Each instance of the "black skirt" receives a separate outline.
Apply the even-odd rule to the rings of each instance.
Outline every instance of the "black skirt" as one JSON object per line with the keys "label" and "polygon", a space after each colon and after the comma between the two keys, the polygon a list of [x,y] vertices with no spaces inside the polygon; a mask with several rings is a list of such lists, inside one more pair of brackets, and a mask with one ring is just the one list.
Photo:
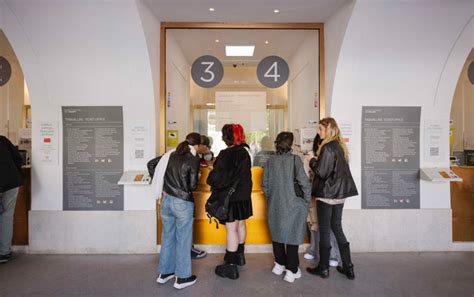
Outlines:
{"label": "black skirt", "polygon": [[230,223],[234,222],[235,221],[245,220],[249,218],[253,215],[252,202],[250,198],[249,200],[243,201],[231,201],[229,204],[229,214],[227,220],[223,221],[220,221],[221,224]]}

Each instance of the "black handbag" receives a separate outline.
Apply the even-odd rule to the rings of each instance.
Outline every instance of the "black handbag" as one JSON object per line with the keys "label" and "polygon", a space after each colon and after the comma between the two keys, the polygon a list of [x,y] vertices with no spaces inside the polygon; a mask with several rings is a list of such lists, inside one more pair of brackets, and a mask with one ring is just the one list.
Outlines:
{"label": "black handbag", "polygon": [[294,156],[294,164],[293,168],[294,174],[293,180],[294,188],[295,193],[297,197],[302,198],[304,197],[304,193],[300,185],[297,180],[296,175],[297,177],[296,168],[296,156]]}
{"label": "black handbag", "polygon": [[239,182],[239,178],[228,190],[224,191],[213,191],[206,203],[205,208],[210,224],[213,218],[216,224],[216,229],[220,228],[219,227],[219,221],[224,221],[228,218],[229,210],[230,199],[234,193]]}

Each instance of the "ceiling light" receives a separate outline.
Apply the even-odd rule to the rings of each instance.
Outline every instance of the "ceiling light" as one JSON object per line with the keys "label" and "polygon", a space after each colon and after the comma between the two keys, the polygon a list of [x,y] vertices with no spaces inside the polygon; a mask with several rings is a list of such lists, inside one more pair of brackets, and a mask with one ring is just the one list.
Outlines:
{"label": "ceiling light", "polygon": [[209,7],[209,11],[214,12],[215,10],[215,9],[211,7],[210,9]]}
{"label": "ceiling light", "polygon": [[265,41],[265,44],[269,44],[269,41]]}
{"label": "ceiling light", "polygon": [[219,39],[216,39],[215,42],[218,43],[219,43]]}
{"label": "ceiling light", "polygon": [[226,45],[226,56],[253,56],[254,52],[255,46],[232,46]]}
{"label": "ceiling light", "polygon": [[280,11],[277,9],[275,9],[274,12],[276,14],[278,14]]}
{"label": "ceiling light", "polygon": [[215,103],[206,103],[206,106],[215,106]]}

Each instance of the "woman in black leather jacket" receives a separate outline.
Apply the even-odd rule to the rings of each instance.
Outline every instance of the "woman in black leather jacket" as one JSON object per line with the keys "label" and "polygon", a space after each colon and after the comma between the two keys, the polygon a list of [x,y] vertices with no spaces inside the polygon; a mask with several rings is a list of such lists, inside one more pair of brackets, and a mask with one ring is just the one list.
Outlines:
{"label": "woman in black leather jacket", "polygon": [[197,150],[202,137],[197,133],[192,133],[187,135],[186,140],[178,145],[175,151],[169,152],[163,156],[157,166],[155,175],[155,179],[159,179],[163,177],[163,186],[162,190],[163,196],[160,209],[161,210],[162,228],[161,246],[159,268],[159,276],[156,283],[164,284],[175,277],[174,287],[179,290],[192,285],[197,281],[196,275],[192,275],[191,260],[191,255],[194,207],[193,191],[197,188],[199,171],[199,160],[197,156]]}
{"label": "woman in black leather jacket", "polygon": [[214,164],[214,167],[209,176],[207,182],[211,187],[212,192],[227,193],[231,187],[235,187],[235,191],[230,198],[229,212],[228,219],[224,222],[219,222],[226,225],[226,253],[224,259],[224,264],[217,266],[215,272],[218,276],[233,279],[237,279],[239,276],[237,265],[241,266],[245,265],[244,250],[244,245],[246,237],[246,229],[245,220],[252,216],[252,209],[251,194],[252,188],[251,165],[251,159],[249,150],[245,140],[245,135],[242,126],[238,124],[226,124],[222,129],[222,138],[228,147],[220,152]]}
{"label": "woman in black leather jacket", "polygon": [[338,243],[342,261],[342,267],[337,267],[338,272],[345,274],[350,279],[355,279],[354,271],[350,253],[349,243],[346,238],[342,226],[342,215],[345,199],[349,197],[359,195],[350,171],[348,163],[349,155],[347,147],[341,136],[340,130],[336,122],[333,118],[324,118],[319,123],[319,134],[323,140],[318,149],[316,160],[314,154],[310,153],[310,166],[315,174],[312,191],[312,196],[317,198],[317,213],[320,232],[320,261],[318,266],[314,268],[308,268],[307,272],[326,278],[329,276],[329,259],[331,247],[330,240],[330,234],[331,228],[334,233]]}

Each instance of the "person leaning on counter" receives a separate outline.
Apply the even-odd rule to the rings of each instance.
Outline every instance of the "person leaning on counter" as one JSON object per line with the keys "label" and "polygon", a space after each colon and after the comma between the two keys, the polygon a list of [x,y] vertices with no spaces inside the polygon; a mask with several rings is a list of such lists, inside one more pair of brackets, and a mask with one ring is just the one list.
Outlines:
{"label": "person leaning on counter", "polygon": [[13,219],[19,187],[21,184],[21,171],[22,159],[16,147],[4,136],[0,136],[0,263],[5,263],[9,261],[12,255],[11,246],[13,234]]}

